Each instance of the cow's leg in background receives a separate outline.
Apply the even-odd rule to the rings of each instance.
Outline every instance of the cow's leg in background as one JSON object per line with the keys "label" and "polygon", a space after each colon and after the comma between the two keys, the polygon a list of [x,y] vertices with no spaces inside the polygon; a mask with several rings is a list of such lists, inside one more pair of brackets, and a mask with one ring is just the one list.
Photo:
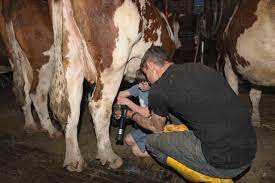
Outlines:
{"label": "cow's leg in background", "polygon": [[11,21],[6,24],[6,28],[9,45],[12,51],[12,59],[14,67],[13,68],[13,73],[14,87],[13,89],[19,103],[22,107],[22,108],[24,115],[25,121],[24,130],[27,132],[31,132],[38,131],[38,127],[33,118],[31,106],[32,102],[29,93],[31,88],[31,84],[33,79],[32,73],[32,69],[26,56],[16,39],[13,27],[13,23]]}
{"label": "cow's leg in background", "polygon": [[30,97],[29,94],[26,94],[25,102],[23,106],[22,105],[23,114],[24,112],[25,122],[24,129],[27,133],[31,133],[39,130],[39,129],[33,118],[31,107],[32,102]]}
{"label": "cow's leg in background", "polygon": [[252,114],[251,118],[252,122],[252,125],[256,127],[260,127],[261,125],[260,114],[259,109],[259,105],[262,93],[262,91],[254,88],[251,88],[249,95],[252,106]]}
{"label": "cow's leg in background", "polygon": [[42,130],[46,132],[50,138],[58,137],[62,135],[62,133],[57,130],[53,125],[50,118],[48,108],[48,95],[51,82],[52,78],[53,66],[53,62],[51,54],[51,53],[50,49],[48,52],[44,53],[50,56],[50,61],[42,67],[39,71],[39,75],[38,84],[36,88],[36,91],[30,94],[32,100],[37,113],[41,123],[41,126]]}
{"label": "cow's leg in background", "polygon": [[228,57],[225,57],[225,63],[224,70],[225,76],[229,84],[233,90],[237,95],[239,94],[238,87],[238,78],[236,74],[234,72],[232,68],[232,66],[230,61]]}
{"label": "cow's leg in background", "polygon": [[[28,67],[28,60],[23,59],[21,60],[15,61],[20,63],[19,67],[23,68],[22,69],[22,75],[18,77],[21,77],[24,81],[24,90],[23,88],[24,96],[24,101],[22,107],[22,108],[24,115],[25,121],[24,130],[28,133],[36,132],[39,131],[39,127],[38,127],[37,123],[35,123],[32,112],[32,101],[30,96],[30,92],[32,80],[32,77],[30,73],[31,68]],[[13,91],[17,92],[22,93],[17,90],[21,90],[20,89],[16,89]],[[22,97],[17,94],[16,94],[18,98]],[[13,82],[16,84],[16,81]],[[19,78],[16,79],[20,80]],[[19,71],[14,71],[17,72]]]}
{"label": "cow's leg in background", "polygon": [[[262,92],[261,91],[254,88],[251,88],[250,92],[249,94],[252,106],[252,108],[251,121],[253,126],[258,127],[261,125],[260,118],[259,108],[259,104],[261,97]],[[232,68],[232,66],[227,56],[225,59],[225,64],[224,68],[225,76],[229,84],[234,91],[237,95],[239,94],[238,89],[238,78],[236,74],[234,72]]]}

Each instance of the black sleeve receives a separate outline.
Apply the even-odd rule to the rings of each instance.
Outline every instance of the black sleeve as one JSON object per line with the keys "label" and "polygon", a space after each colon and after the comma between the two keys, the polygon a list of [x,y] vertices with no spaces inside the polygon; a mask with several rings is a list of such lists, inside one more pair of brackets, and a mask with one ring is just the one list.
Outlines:
{"label": "black sleeve", "polygon": [[162,92],[157,90],[151,89],[149,93],[149,109],[155,113],[156,114],[163,117],[167,117],[168,115],[168,109],[166,101],[166,97],[162,94]]}

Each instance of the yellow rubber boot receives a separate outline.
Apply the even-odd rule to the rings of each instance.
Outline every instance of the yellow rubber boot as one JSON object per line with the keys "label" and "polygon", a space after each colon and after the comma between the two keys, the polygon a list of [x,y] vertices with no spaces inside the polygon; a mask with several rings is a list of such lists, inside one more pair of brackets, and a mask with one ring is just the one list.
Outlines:
{"label": "yellow rubber boot", "polygon": [[200,182],[207,183],[233,183],[233,180],[231,179],[224,179],[216,178],[205,175],[202,174],[191,169],[174,159],[170,157],[168,157],[166,161],[167,165],[168,165],[173,168],[181,174],[186,180],[196,183],[202,183]]}

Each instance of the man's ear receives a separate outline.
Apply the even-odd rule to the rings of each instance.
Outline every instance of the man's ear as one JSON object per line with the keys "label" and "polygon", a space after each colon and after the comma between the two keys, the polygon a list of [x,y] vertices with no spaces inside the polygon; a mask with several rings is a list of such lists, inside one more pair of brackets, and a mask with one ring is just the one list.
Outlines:
{"label": "man's ear", "polygon": [[147,66],[150,70],[154,68],[155,68],[155,64],[153,62],[149,61],[147,62]]}

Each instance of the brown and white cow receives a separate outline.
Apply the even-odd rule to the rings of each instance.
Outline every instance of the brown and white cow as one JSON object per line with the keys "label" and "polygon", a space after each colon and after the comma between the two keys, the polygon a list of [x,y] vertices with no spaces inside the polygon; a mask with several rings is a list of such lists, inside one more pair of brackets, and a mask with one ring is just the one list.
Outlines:
{"label": "brown and white cow", "polygon": [[135,71],[138,69],[141,59],[146,50],[152,45],[159,45],[172,54],[175,48],[172,32],[165,19],[149,0],[79,0],[75,1],[65,0],[52,0],[50,3],[54,34],[55,60],[55,70],[50,95],[51,100],[51,105],[55,115],[63,125],[65,129],[66,151],[64,165],[69,171],[81,171],[85,164],[81,155],[77,139],[77,128],[80,110],[80,104],[82,93],[82,85],[84,78],[91,82],[95,82],[95,88],[89,105],[94,124],[97,140],[98,156],[102,164],[109,163],[110,167],[115,168],[119,167],[122,163],[121,158],[113,152],[111,145],[109,134],[109,128],[112,105],[124,74],[129,80],[133,79]]}
{"label": "brown and white cow", "polygon": [[[239,1],[229,22],[226,28],[223,38],[225,45],[226,56],[225,57],[225,74],[228,81],[233,90],[238,94],[238,79],[237,75],[240,75],[251,83],[256,86],[275,86],[275,0],[239,0]],[[252,114],[252,121],[253,125],[258,126],[260,125],[259,103],[261,96],[261,91],[253,87],[250,91],[250,97],[253,109]]]}
{"label": "brown and white cow", "polygon": [[[85,163],[80,153],[77,138],[77,128],[80,110],[80,102],[82,94],[82,84],[84,77],[90,82],[96,82],[96,87],[90,102],[90,107],[95,127],[98,144],[98,156],[104,165],[107,161],[113,169],[122,164],[122,160],[112,151],[109,135],[109,122],[112,104],[124,74],[129,80],[133,80],[135,72],[145,51],[153,44],[162,46],[168,51],[172,53],[175,47],[171,30],[164,18],[154,6],[148,0],[101,0],[83,0],[79,1],[61,0],[49,1],[49,9],[47,7],[46,1],[40,0],[7,1],[1,0],[1,12],[1,33],[7,48],[13,66],[14,84],[15,93],[22,106],[25,117],[25,128],[38,130],[31,113],[31,102],[33,102],[41,122],[42,128],[48,132],[51,137],[60,133],[52,126],[47,109],[47,98],[50,85],[51,87],[50,97],[52,109],[65,130],[66,150],[64,165],[70,171],[81,171]],[[50,8],[52,17],[51,25],[49,10]]]}
{"label": "brown and white cow", "polygon": [[176,45],[176,49],[180,48],[182,46],[179,36],[179,32],[181,27],[180,26],[181,19],[183,19],[184,15],[184,14],[173,13],[169,13],[167,19],[168,22],[173,32],[175,45]]}
{"label": "brown and white cow", "polygon": [[17,0],[7,1],[3,0],[0,7],[1,11],[0,18],[0,28],[1,36],[5,45],[11,64],[13,72],[14,87],[13,89],[18,102],[22,107],[25,119],[25,125],[24,127],[26,131],[37,131],[39,129],[33,118],[31,110],[31,105],[33,103],[41,123],[42,130],[47,132],[50,137],[58,136],[61,135],[52,124],[49,115],[47,101],[53,70],[54,63],[53,56],[53,34],[51,20],[47,3],[41,0],[29,0],[15,1]]}

